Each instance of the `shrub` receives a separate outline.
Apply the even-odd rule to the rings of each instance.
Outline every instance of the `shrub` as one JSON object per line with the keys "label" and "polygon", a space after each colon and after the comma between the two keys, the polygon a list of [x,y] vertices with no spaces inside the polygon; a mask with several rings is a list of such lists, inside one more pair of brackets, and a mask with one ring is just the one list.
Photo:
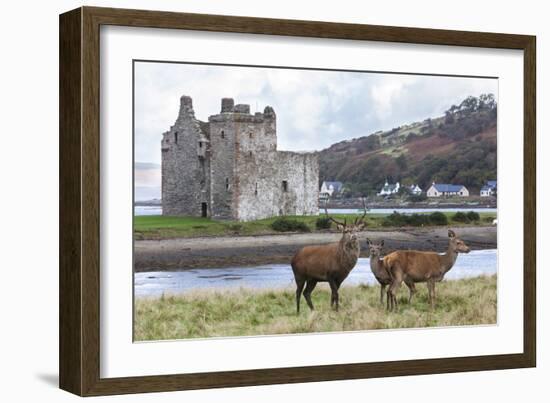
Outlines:
{"label": "shrub", "polygon": [[480,220],[480,216],[477,212],[473,211],[469,211],[466,215],[470,221],[478,221]]}
{"label": "shrub", "polygon": [[430,223],[428,215],[422,214],[415,214],[410,215],[402,214],[395,212],[383,219],[382,224],[384,226],[419,226],[426,225]]}
{"label": "shrub", "polygon": [[444,213],[440,212],[434,212],[429,215],[429,220],[431,224],[436,225],[447,225],[448,222],[447,217]]}
{"label": "shrub", "polygon": [[470,220],[466,213],[462,212],[458,212],[453,215],[452,219],[456,222],[468,223]]}
{"label": "shrub", "polygon": [[383,219],[382,224],[384,226],[403,226],[407,224],[406,221],[406,216],[395,211],[392,214],[387,216]]}
{"label": "shrub", "polygon": [[330,229],[331,227],[331,220],[327,217],[319,217],[316,221],[315,225],[317,229]]}
{"label": "shrub", "polygon": [[310,232],[310,228],[303,222],[294,219],[290,219],[285,217],[280,217],[275,219],[271,225],[272,229],[278,232]]}
{"label": "shrub", "polygon": [[421,226],[429,224],[429,217],[425,214],[417,214],[415,213],[409,216],[408,217],[408,221],[410,225],[415,226]]}

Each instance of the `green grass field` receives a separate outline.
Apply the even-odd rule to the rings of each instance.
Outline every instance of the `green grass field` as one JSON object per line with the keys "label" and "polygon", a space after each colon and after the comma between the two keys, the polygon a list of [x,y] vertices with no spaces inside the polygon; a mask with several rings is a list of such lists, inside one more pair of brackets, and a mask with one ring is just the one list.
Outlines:
{"label": "green grass field", "polygon": [[[192,237],[234,235],[256,235],[277,233],[270,226],[277,217],[249,222],[226,222],[216,221],[209,218],[191,217],[145,216],[134,216],[134,233],[135,239],[158,239]],[[453,226],[476,225],[487,225],[497,216],[493,213],[480,213],[480,220],[469,224],[459,223],[452,221],[453,213],[445,213],[449,221]],[[387,227],[382,227],[382,222],[386,214],[366,214],[367,229],[378,229],[382,228],[391,229]],[[286,217],[305,223],[311,230],[315,232],[315,222],[321,216],[292,216]],[[349,222],[354,220],[357,215],[336,214],[332,216],[338,220],[342,221],[346,218]]]}
{"label": "green grass field", "polygon": [[155,298],[138,298],[135,302],[134,336],[137,341],[214,337],[322,332],[334,332],[359,330],[495,324],[497,317],[497,276],[493,276],[441,282],[436,287],[437,302],[434,311],[428,306],[426,285],[417,284],[418,293],[410,306],[406,301],[409,292],[402,286],[400,293],[400,304],[398,312],[389,313],[379,304],[379,286],[343,286],[340,291],[340,312],[335,312],[330,307],[330,292],[326,284],[320,284],[312,294],[315,311],[311,312],[302,297],[301,313],[296,316],[294,288],[278,290],[253,290],[197,291],[184,295]]}

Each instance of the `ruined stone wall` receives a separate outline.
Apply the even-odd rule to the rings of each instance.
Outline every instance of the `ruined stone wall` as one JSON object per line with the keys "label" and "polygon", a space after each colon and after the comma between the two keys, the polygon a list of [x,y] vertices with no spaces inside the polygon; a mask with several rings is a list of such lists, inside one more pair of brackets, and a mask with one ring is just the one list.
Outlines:
{"label": "ruined stone wall", "polygon": [[210,196],[211,214],[212,218],[224,220],[235,219],[234,212],[236,182],[235,181],[234,169],[236,137],[236,125],[227,113],[223,113],[209,117],[211,155],[210,153]]}
{"label": "ruined stone wall", "polygon": [[242,221],[248,221],[282,215],[318,215],[318,156],[310,153],[277,152],[276,117],[272,108],[266,107],[263,113],[256,113],[252,121],[240,125],[235,169],[238,180],[237,218]]}
{"label": "ruined stone wall", "polygon": [[205,124],[196,119],[190,97],[184,96],[180,100],[180,110],[176,121],[169,131],[163,134],[161,145],[162,153],[162,199],[163,215],[174,215],[201,216],[203,212],[203,202],[209,204],[210,170],[210,165],[208,153],[208,139]]}
{"label": "ruined stone wall", "polygon": [[318,215],[318,158],[316,154],[279,151],[269,151],[271,152],[253,154],[252,158],[245,155],[239,162],[237,166],[240,177],[240,188],[238,208],[238,217],[242,222],[283,215]]}
{"label": "ruined stone wall", "polygon": [[278,151],[276,160],[279,182],[287,181],[287,191],[282,190],[278,204],[283,207],[283,215],[318,215],[319,179],[319,166],[317,154],[311,153],[300,153],[284,151]]}

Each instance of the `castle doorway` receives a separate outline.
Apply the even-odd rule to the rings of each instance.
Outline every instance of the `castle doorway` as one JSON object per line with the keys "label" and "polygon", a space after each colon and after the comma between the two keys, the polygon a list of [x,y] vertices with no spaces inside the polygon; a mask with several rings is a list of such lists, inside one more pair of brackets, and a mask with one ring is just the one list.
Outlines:
{"label": "castle doorway", "polygon": [[201,216],[203,217],[207,217],[207,204],[208,203],[204,202],[202,203],[201,204]]}

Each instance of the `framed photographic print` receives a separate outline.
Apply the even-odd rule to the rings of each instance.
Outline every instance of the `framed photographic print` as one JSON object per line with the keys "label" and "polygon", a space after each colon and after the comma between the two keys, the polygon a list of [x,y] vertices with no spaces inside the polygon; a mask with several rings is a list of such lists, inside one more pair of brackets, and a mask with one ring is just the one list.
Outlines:
{"label": "framed photographic print", "polygon": [[82,396],[532,367],[536,363],[535,226],[535,36],[83,7],[60,15],[60,388]]}

